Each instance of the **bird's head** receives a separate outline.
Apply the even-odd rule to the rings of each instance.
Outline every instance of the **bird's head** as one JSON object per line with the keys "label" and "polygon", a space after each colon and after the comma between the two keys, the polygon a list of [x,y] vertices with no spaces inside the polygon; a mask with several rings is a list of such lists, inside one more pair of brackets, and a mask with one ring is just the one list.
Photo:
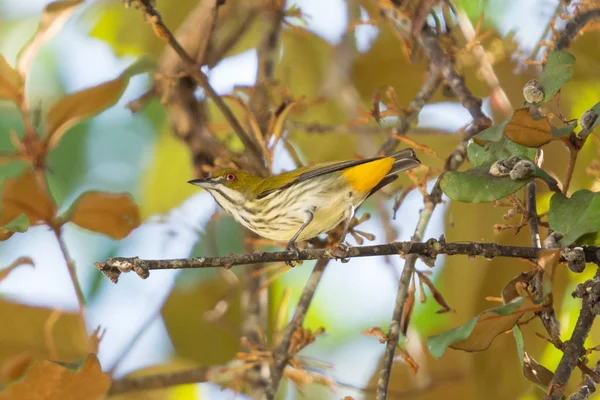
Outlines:
{"label": "bird's head", "polygon": [[250,199],[255,198],[255,189],[262,179],[246,172],[228,169],[224,169],[214,173],[210,176],[206,178],[196,179],[187,182],[203,188],[211,194],[224,209],[228,210],[232,207],[240,206]]}

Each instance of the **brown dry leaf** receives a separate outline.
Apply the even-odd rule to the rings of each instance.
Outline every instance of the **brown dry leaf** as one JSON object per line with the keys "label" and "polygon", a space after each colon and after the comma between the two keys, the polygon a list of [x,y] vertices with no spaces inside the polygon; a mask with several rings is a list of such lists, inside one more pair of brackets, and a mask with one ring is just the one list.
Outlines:
{"label": "brown dry leaf", "polygon": [[444,313],[448,312],[452,310],[448,304],[439,290],[435,286],[426,274],[418,272],[419,280],[427,286],[431,292],[433,296],[435,301],[443,308],[437,311],[438,314]]}
{"label": "brown dry leaf", "polygon": [[5,390],[0,393],[0,400],[92,400],[104,398],[110,386],[110,379],[108,375],[103,373],[96,355],[90,354],[85,359],[75,363],[65,365],[45,360],[37,361],[28,369],[24,378],[6,386]]}
{"label": "brown dry leaf", "polygon": [[480,315],[474,328],[466,339],[452,343],[449,347],[455,349],[467,351],[471,352],[482,351],[488,348],[497,336],[513,328],[523,315],[528,312],[540,311],[541,306],[535,305],[531,298],[525,298],[519,307],[508,315],[501,315],[492,311],[485,311]]}
{"label": "brown dry leaf", "polygon": [[13,270],[22,265],[30,265],[34,268],[34,263],[32,259],[28,257],[20,257],[17,259],[7,267],[3,269],[0,270],[0,281],[1,281],[9,275]]}
{"label": "brown dry leaf", "polygon": [[274,114],[270,122],[268,132],[268,138],[273,140],[271,147],[271,149],[275,148],[275,147],[279,140],[283,131],[283,127],[287,117],[294,107],[306,98],[302,95],[300,98],[285,105],[284,109],[280,113],[276,115]]}
{"label": "brown dry leaf", "polygon": [[17,70],[10,66],[4,57],[0,54],[0,99],[5,99],[17,102],[21,99],[24,82],[21,76]]}
{"label": "brown dry leaf", "polygon": [[380,327],[372,327],[368,329],[361,332],[361,334],[370,336],[374,336],[379,338],[380,343],[386,343],[388,339],[387,335],[384,332]]}
{"label": "brown dry leaf", "polygon": [[415,280],[413,275],[409,290],[408,295],[404,304],[403,307],[402,319],[400,321],[400,331],[406,336],[410,319],[412,315],[414,309],[415,301]]}
{"label": "brown dry leaf", "polygon": [[399,348],[398,353],[400,357],[410,368],[414,374],[417,374],[419,370],[420,366],[408,352],[407,350],[403,348]]}
{"label": "brown dry leaf", "polygon": [[153,64],[148,58],[141,58],[128,67],[118,78],[68,95],[59,100],[51,106],[46,115],[46,126],[43,139],[44,148],[46,151],[55,147],[65,132],[80,121],[95,115],[115,104],[121,96],[128,84],[131,76],[148,71]]}
{"label": "brown dry leaf", "polygon": [[20,378],[20,377],[24,375],[26,371],[29,366],[34,360],[29,352],[23,352],[7,360],[0,365],[0,387],[5,387],[8,383]]}
{"label": "brown dry leaf", "polygon": [[544,250],[539,253],[537,263],[539,268],[541,268],[544,272],[544,277],[548,279],[552,282],[554,278],[555,273],[555,269],[559,262],[560,258],[561,250],[559,249],[554,249],[552,250]]}
{"label": "brown dry leaf", "polygon": [[34,359],[51,359],[71,361],[85,356],[89,351],[89,340],[81,322],[79,314],[72,312],[61,312],[49,331],[47,322],[56,315],[56,310],[40,307],[35,307],[0,299],[0,313],[3,321],[11,321],[11,329],[0,329],[0,365],[27,352]]}
{"label": "brown dry leaf", "polygon": [[83,228],[107,235],[115,239],[122,239],[128,235],[134,229],[140,225],[141,220],[138,208],[129,194],[125,193],[110,193],[91,191],[82,194],[75,202],[67,214],[67,220]]}
{"label": "brown dry leaf", "polygon": [[533,277],[536,273],[536,271],[528,271],[520,274],[514,278],[503,288],[502,293],[502,301],[505,303],[509,303],[514,299],[518,297],[523,297],[528,295],[528,287],[529,283]]}
{"label": "brown dry leaf", "polygon": [[64,0],[52,2],[44,8],[37,30],[34,35],[26,45],[21,50],[17,58],[17,68],[23,77],[25,77],[29,69],[31,62],[42,45],[53,37],[62,27],[75,10],[77,6],[81,4],[84,0]]}
{"label": "brown dry leaf", "polygon": [[505,128],[504,131],[505,136],[512,141],[531,148],[538,147],[558,138],[552,136],[552,128],[550,123],[547,118],[543,117],[539,119],[535,119],[530,113],[528,108],[522,108],[515,111],[512,118]]}
{"label": "brown dry leaf", "polygon": [[553,373],[534,359],[526,352],[524,353],[523,368],[523,373],[526,378],[532,382],[539,385],[546,387],[550,384],[554,375]]}
{"label": "brown dry leaf", "polygon": [[38,222],[51,222],[56,213],[56,205],[45,190],[40,185],[32,169],[26,169],[20,177],[6,179],[3,186],[0,209],[0,225],[4,225],[11,221],[15,220],[20,214],[25,214],[29,220],[29,224],[33,225]]}

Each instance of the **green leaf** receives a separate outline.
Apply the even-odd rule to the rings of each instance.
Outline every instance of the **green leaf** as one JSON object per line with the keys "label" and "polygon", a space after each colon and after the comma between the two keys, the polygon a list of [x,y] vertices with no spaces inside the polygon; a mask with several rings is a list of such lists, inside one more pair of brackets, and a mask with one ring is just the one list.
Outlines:
{"label": "green leaf", "polygon": [[572,78],[573,74],[572,66],[575,61],[575,57],[570,53],[563,51],[558,51],[553,53],[549,57],[539,80],[539,84],[544,92],[544,102],[548,102],[553,99],[562,86]]}
{"label": "green leaf", "polygon": [[524,345],[524,338],[522,333],[518,325],[515,325],[512,329],[516,344],[518,357],[521,365],[523,368],[524,360],[524,352],[525,354]]}
{"label": "green leaf", "polygon": [[497,142],[502,140],[504,133],[504,129],[511,119],[507,119],[501,123],[492,126],[484,130],[479,133],[473,137],[486,141]]}
{"label": "green leaf", "polygon": [[486,143],[485,147],[479,145],[473,141],[467,146],[467,155],[471,163],[475,166],[479,166],[485,164],[491,164],[496,161],[508,158],[512,156],[516,156],[534,161],[536,155],[537,149],[529,148],[526,147],[511,141],[508,139],[504,138],[498,142],[490,142]]}
{"label": "green leaf", "polygon": [[560,127],[551,126],[551,134],[553,138],[560,138],[566,136],[571,133],[573,129],[577,127],[577,122],[576,120],[564,126]]}
{"label": "green leaf", "polygon": [[475,136],[469,144],[467,148],[467,155],[470,162],[475,166],[489,163],[490,164],[498,160],[505,159],[514,155],[534,161],[537,150],[528,148],[512,141],[505,136],[504,132],[506,127],[512,120],[508,119],[503,122],[486,129]]}
{"label": "green leaf", "polygon": [[600,193],[593,192],[584,189],[574,193],[571,198],[567,198],[563,195],[559,193],[554,194],[550,200],[549,217],[548,221],[552,229],[564,235],[560,242],[563,245],[569,245],[575,242],[582,236],[586,234],[600,231]]}
{"label": "green leaf", "polygon": [[14,219],[3,226],[4,228],[9,230],[13,232],[26,232],[29,227],[29,220],[25,214],[21,213]]}
{"label": "green leaf", "polygon": [[443,174],[441,178],[440,185],[442,190],[450,199],[464,202],[475,203],[488,202],[501,199],[515,192],[524,186],[533,179],[513,180],[508,176],[498,177],[490,175],[489,171],[491,164],[485,164],[463,172],[455,171],[449,171]]}
{"label": "green leaf", "polygon": [[440,358],[448,347],[471,352],[482,351],[488,348],[495,337],[504,332],[513,328],[525,312],[531,311],[530,307],[534,304],[530,298],[519,297],[509,303],[502,306],[486,310],[462,326],[451,329],[434,336],[429,337],[427,340],[429,351],[435,358]]}

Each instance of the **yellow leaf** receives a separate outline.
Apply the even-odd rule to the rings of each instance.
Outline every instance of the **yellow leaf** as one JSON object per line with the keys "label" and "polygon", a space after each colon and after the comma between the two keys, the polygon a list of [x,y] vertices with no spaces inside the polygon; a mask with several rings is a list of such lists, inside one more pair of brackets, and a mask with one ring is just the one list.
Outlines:
{"label": "yellow leaf", "polygon": [[[137,10],[127,9],[120,3],[107,2],[93,2],[88,12],[95,17],[95,24],[90,33],[94,37],[109,43],[118,56],[126,56],[148,54],[154,57],[158,57],[165,47],[165,42],[158,38],[146,23]],[[255,47],[261,37],[260,20],[257,12],[265,1],[227,0],[219,9],[214,31],[211,37],[209,46],[213,49],[228,49],[223,56],[231,56]],[[195,7],[204,7],[206,3],[216,3],[212,0],[181,0],[176,2],[165,2],[160,4],[159,10],[167,26],[176,31],[187,17],[194,14]],[[214,66],[216,60],[212,60],[210,67]]]}
{"label": "yellow leaf", "polygon": [[144,72],[150,69],[151,63],[148,58],[141,58],[125,70],[118,78],[101,84],[66,96],[59,100],[51,106],[46,115],[46,126],[43,141],[45,150],[54,148],[65,132],[80,121],[93,116],[115,104],[121,96],[128,84],[131,76]]}
{"label": "yellow leaf", "polygon": [[103,398],[110,386],[110,379],[108,375],[103,373],[99,361],[95,355],[89,354],[86,359],[72,365],[65,365],[45,360],[37,361],[28,369],[24,378],[8,385],[3,392],[0,392],[0,400],[99,400]]}
{"label": "yellow leaf", "polygon": [[48,308],[30,306],[6,300],[0,299],[0,313],[3,321],[10,321],[10,329],[0,329],[0,365],[25,353],[29,354],[33,359],[51,359],[65,361],[73,361],[86,355],[90,350],[89,339],[80,318],[80,315],[74,312],[65,312]]}
{"label": "yellow leaf", "polygon": [[[171,293],[162,310],[162,316],[173,345],[177,354],[189,360],[195,361],[203,365],[222,364],[231,360],[240,347],[239,334],[240,328],[240,302],[239,293],[229,287],[225,280],[213,274],[213,278],[202,279],[190,288],[189,282],[185,287],[177,287]],[[224,312],[216,317],[212,317],[210,311],[214,311],[218,303],[225,305]],[[196,317],[190,319],[188,308],[189,304],[194,304],[194,312]],[[198,346],[198,341],[211,344],[206,347]]]}
{"label": "yellow leaf", "polygon": [[31,62],[37,53],[42,44],[51,39],[60,29],[83,0],[64,0],[62,1],[56,1],[49,4],[45,7],[42,13],[41,19],[36,32],[30,40],[21,50],[17,58],[17,68],[24,78],[27,74]]}
{"label": "yellow leaf", "polygon": [[9,275],[13,270],[22,265],[29,265],[34,266],[34,263],[32,259],[28,257],[20,257],[12,263],[7,267],[3,269],[0,270],[0,281],[1,281]]}
{"label": "yellow leaf", "polygon": [[32,169],[28,169],[19,177],[6,179],[2,188],[0,225],[4,225],[11,221],[15,220],[21,214],[25,214],[32,225],[38,222],[51,222],[56,212],[56,205],[45,190],[39,186],[40,184],[36,178],[35,173]]}
{"label": "yellow leaf", "polygon": [[22,95],[22,91],[24,84],[23,80],[18,71],[9,65],[5,58],[0,54],[0,99],[7,99],[15,102],[19,102]]}
{"label": "yellow leaf", "polygon": [[189,149],[184,142],[177,138],[169,131],[159,133],[155,154],[151,161],[148,169],[144,174],[141,183],[140,213],[143,220],[152,215],[165,214],[175,207],[180,205],[186,198],[198,192],[198,189],[186,182],[194,177]]}
{"label": "yellow leaf", "polygon": [[115,239],[121,239],[127,236],[134,229],[140,225],[140,217],[137,205],[133,201],[129,194],[123,193],[116,194],[92,191],[82,194],[76,201],[68,213],[67,220],[83,228],[96,232],[105,234]]}

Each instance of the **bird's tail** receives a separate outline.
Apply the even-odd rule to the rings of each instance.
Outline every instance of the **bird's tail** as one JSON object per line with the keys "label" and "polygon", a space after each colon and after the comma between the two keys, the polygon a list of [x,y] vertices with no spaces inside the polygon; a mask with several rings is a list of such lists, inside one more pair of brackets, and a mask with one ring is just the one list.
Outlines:
{"label": "bird's tail", "polygon": [[397,179],[400,172],[412,169],[420,165],[421,164],[420,160],[416,157],[414,150],[410,148],[405,149],[401,150],[391,156],[393,158],[396,160],[388,174],[373,188],[369,194],[369,196],[371,195],[383,187],[389,184]]}
{"label": "bird's tail", "polygon": [[396,175],[400,172],[414,168],[421,164],[420,160],[416,156],[414,150],[410,148],[406,148],[390,156],[396,160],[393,165],[390,171],[386,177],[392,175]]}

